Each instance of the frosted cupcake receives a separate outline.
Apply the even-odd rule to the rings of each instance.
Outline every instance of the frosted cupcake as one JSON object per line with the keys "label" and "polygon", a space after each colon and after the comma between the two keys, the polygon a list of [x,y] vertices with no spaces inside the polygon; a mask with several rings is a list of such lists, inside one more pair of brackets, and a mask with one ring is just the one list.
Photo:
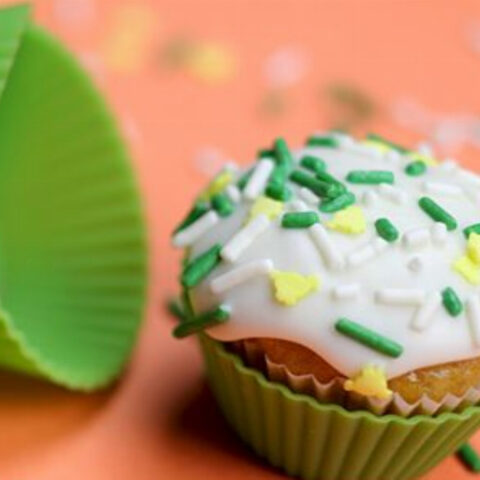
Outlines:
{"label": "frosted cupcake", "polygon": [[303,149],[291,152],[283,139],[277,139],[271,149],[261,151],[253,167],[243,172],[229,166],[212,181],[173,236],[174,245],[189,249],[181,277],[187,316],[174,332],[179,338],[200,331],[212,387],[226,416],[239,433],[256,451],[288,472],[306,478],[343,479],[410,478],[430,468],[462,443],[480,423],[480,372],[480,178],[451,162],[438,163],[430,155],[411,151],[373,135],[360,143],[342,133],[311,136]]}

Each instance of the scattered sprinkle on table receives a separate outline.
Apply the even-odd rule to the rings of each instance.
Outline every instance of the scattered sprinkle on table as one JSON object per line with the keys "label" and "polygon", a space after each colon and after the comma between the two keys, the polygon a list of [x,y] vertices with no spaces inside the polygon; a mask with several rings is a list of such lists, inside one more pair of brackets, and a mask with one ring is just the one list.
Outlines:
{"label": "scattered sprinkle on table", "polygon": [[476,473],[480,472],[480,457],[474,448],[469,444],[465,442],[457,451],[457,456],[468,469]]}
{"label": "scattered sprinkle on table", "polygon": [[370,348],[393,358],[398,358],[403,352],[403,347],[394,341],[380,334],[346,318],[340,318],[335,324],[335,329],[340,333]]}
{"label": "scattered sprinkle on table", "polygon": [[219,306],[213,310],[204,313],[190,320],[181,322],[173,331],[173,336],[177,338],[182,338],[202,331],[207,328],[227,322],[230,317],[230,312],[228,308],[224,306]]}
{"label": "scattered sprinkle on table", "polygon": [[285,228],[290,229],[307,228],[318,222],[319,222],[319,217],[315,212],[311,211],[304,211],[306,212],[287,213],[283,215],[282,220],[282,227]]}
{"label": "scattered sprinkle on table", "polygon": [[393,172],[389,171],[375,170],[355,170],[348,173],[346,180],[351,183],[358,184],[384,184],[382,183],[393,184],[394,182],[394,176]]}
{"label": "scattered sprinkle on table", "polygon": [[458,225],[456,219],[450,214],[445,210],[437,203],[429,197],[422,197],[419,201],[419,205],[422,210],[434,220],[438,222],[444,223],[449,231],[455,230]]}
{"label": "scattered sprinkle on table", "polygon": [[399,236],[399,233],[396,227],[386,218],[379,218],[375,223],[375,227],[377,232],[379,236],[387,241],[387,242],[391,243],[397,240]]}

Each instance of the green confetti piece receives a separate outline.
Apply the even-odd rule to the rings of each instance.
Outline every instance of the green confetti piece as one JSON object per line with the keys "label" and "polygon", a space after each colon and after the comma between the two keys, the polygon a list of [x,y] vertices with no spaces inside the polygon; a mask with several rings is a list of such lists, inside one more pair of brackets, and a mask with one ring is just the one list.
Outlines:
{"label": "green confetti piece", "polygon": [[316,174],[316,178],[324,182],[336,185],[338,188],[339,193],[343,193],[347,191],[345,185],[329,173],[325,171],[321,171]]}
{"label": "green confetti piece", "polygon": [[350,171],[346,178],[348,182],[356,184],[383,184],[381,183],[394,184],[394,176],[393,172],[389,171],[363,170]]}
{"label": "green confetti piece", "polygon": [[226,217],[232,214],[235,209],[234,203],[232,201],[226,194],[220,193],[214,195],[211,200],[212,208],[222,217]]}
{"label": "green confetti piece", "polygon": [[458,227],[457,222],[454,217],[445,210],[438,204],[435,201],[428,197],[422,197],[419,201],[419,205],[422,210],[434,220],[438,222],[444,223],[449,231],[455,230]]}
{"label": "green confetti piece", "polygon": [[423,174],[427,171],[427,167],[425,163],[426,162],[419,161],[415,161],[410,163],[405,167],[405,173],[410,176],[419,176]]}
{"label": "green confetti piece", "polygon": [[467,239],[469,237],[471,233],[475,233],[480,235],[480,223],[476,223],[478,224],[473,224],[465,228],[463,231]]}
{"label": "green confetti piece", "polygon": [[200,201],[195,203],[193,207],[182,222],[176,227],[173,233],[175,234],[183,230],[192,224],[209,210],[209,204],[206,202]]}
{"label": "green confetti piece", "polygon": [[322,136],[312,136],[308,138],[306,143],[308,147],[315,147],[334,148],[338,148],[339,146],[339,142],[334,137]]}
{"label": "green confetti piece", "polygon": [[393,358],[398,358],[403,352],[403,347],[394,341],[375,332],[355,322],[349,320],[345,318],[340,318],[335,324],[335,329],[340,333],[370,348]]}
{"label": "green confetti piece", "polygon": [[377,134],[373,133],[370,133],[367,135],[367,139],[378,142],[382,143],[387,146],[403,154],[409,153],[408,149],[398,144],[392,142]]}
{"label": "green confetti piece", "polygon": [[220,261],[220,252],[222,247],[220,244],[216,244],[185,266],[185,268],[181,276],[181,283],[186,288],[191,288],[195,286],[199,283],[217,266]]}
{"label": "green confetti piece", "polygon": [[480,472],[480,457],[473,447],[467,443],[462,445],[457,452],[457,456],[468,469],[476,473]]}
{"label": "green confetti piece", "polygon": [[442,293],[443,304],[445,308],[449,313],[450,315],[455,317],[459,315],[463,312],[464,308],[462,303],[460,299],[454,289],[448,286]]}
{"label": "green confetti piece", "polygon": [[270,149],[260,149],[257,154],[257,158],[261,159],[264,158],[272,158],[276,155],[275,154],[274,150]]}
{"label": "green confetti piece", "polygon": [[309,170],[313,172],[314,173],[319,173],[325,170],[326,166],[324,161],[321,159],[317,157],[309,155],[305,156],[303,156],[300,161],[300,166]]}
{"label": "green confetti piece", "polygon": [[335,198],[328,200],[322,201],[319,210],[325,213],[333,213],[346,208],[351,205],[352,205],[356,202],[356,198],[354,194],[350,192],[346,192],[341,194]]}
{"label": "green confetti piece", "polygon": [[290,175],[290,180],[295,183],[299,185],[303,186],[314,192],[317,196],[322,197],[334,198],[340,194],[341,190],[338,185],[332,184],[319,180],[311,175],[305,172],[298,170],[294,170]]}
{"label": "green confetti piece", "polygon": [[249,180],[253,173],[254,169],[253,168],[249,170],[242,174],[237,182],[237,186],[241,192],[242,191],[243,191],[247,184]]}
{"label": "green confetti piece", "polygon": [[269,183],[265,191],[265,194],[272,199],[284,202],[290,200],[292,196],[292,192],[284,185],[276,183]]}
{"label": "green confetti piece", "polygon": [[180,323],[173,331],[173,336],[176,338],[183,338],[200,332],[208,328],[225,323],[230,319],[230,310],[223,306],[220,306],[213,310],[204,313],[192,319]]}
{"label": "green confetti piece", "polygon": [[68,388],[89,391],[106,386],[119,376],[130,356],[144,312],[147,272],[146,233],[138,192],[128,155],[113,118],[102,97],[75,59],[56,39],[34,24],[27,5],[20,5],[0,10],[0,182],[0,196],[2,260],[0,266],[2,301],[0,316],[0,367],[43,378]]}
{"label": "green confetti piece", "polygon": [[388,242],[392,243],[396,241],[399,237],[399,233],[396,227],[386,218],[379,218],[375,223],[375,227],[377,232],[379,236]]}
{"label": "green confetti piece", "polygon": [[315,212],[311,211],[305,211],[307,212],[287,213],[283,215],[281,224],[283,228],[292,229],[307,228],[319,222],[319,217]]}
{"label": "green confetti piece", "polygon": [[281,165],[288,169],[292,167],[293,161],[291,153],[285,140],[280,137],[275,140],[274,145],[274,149],[275,157],[277,165]]}

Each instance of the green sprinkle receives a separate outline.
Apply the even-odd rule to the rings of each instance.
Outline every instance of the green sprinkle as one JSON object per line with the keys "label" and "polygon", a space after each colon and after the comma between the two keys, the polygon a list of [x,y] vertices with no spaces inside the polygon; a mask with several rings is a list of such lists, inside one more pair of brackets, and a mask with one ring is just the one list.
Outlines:
{"label": "green sprinkle", "polygon": [[465,228],[463,231],[466,237],[468,238],[472,232],[473,233],[480,234],[480,223],[476,223],[478,224],[473,224]]}
{"label": "green sprinkle", "polygon": [[393,184],[394,182],[394,176],[393,172],[389,171],[377,171],[373,170],[369,171],[361,170],[355,170],[357,171],[352,171],[347,175],[346,180],[352,183],[357,184],[380,184],[384,183]]}
{"label": "green sprinkle", "polygon": [[325,213],[333,213],[343,209],[355,203],[356,199],[355,195],[350,192],[346,192],[341,194],[337,197],[329,200],[322,201],[319,210]]}
{"label": "green sprinkle", "polygon": [[167,309],[170,314],[176,319],[179,321],[185,321],[187,320],[187,316],[180,303],[178,299],[176,298],[170,298],[167,302]]}
{"label": "green sprinkle", "polygon": [[410,163],[405,167],[405,171],[407,175],[413,176],[417,176],[421,175],[425,173],[427,169],[427,167],[425,163],[421,161],[415,161]]}
{"label": "green sprinkle", "polygon": [[457,222],[453,216],[446,211],[432,199],[428,197],[422,197],[419,201],[419,205],[424,212],[428,215],[434,220],[439,222],[444,223],[449,231],[455,230],[457,227]]}
{"label": "green sprinkle", "polygon": [[372,133],[367,134],[367,139],[381,143],[388,146],[393,149],[403,154],[407,153],[410,151],[409,150],[402,146],[392,142],[379,135]]}
{"label": "green sprinkle", "polygon": [[284,202],[289,201],[292,196],[292,192],[284,185],[278,184],[273,182],[268,184],[266,189],[265,194],[272,199]]}
{"label": "green sprinkle", "polygon": [[375,332],[355,322],[349,320],[345,318],[340,318],[335,325],[335,329],[339,332],[357,341],[362,344],[388,356],[396,358],[400,356],[403,352],[403,347],[394,341]]}
{"label": "green sprinkle", "polygon": [[341,192],[338,185],[328,183],[320,180],[302,171],[298,170],[294,170],[290,175],[290,180],[299,185],[303,186],[309,189],[314,192],[317,196],[322,197],[334,198],[338,196]]}
{"label": "green sprinkle", "polygon": [[379,218],[375,223],[375,227],[377,232],[379,236],[388,242],[392,243],[398,239],[399,235],[397,228],[386,218]]}
{"label": "green sprinkle", "polygon": [[220,261],[220,252],[222,247],[219,243],[215,245],[192,261],[186,266],[181,276],[181,282],[184,287],[191,288],[195,286],[203,280],[217,265]]}
{"label": "green sprinkle", "polygon": [[283,215],[282,220],[282,227],[289,229],[303,228],[307,228],[319,222],[319,217],[315,212],[311,211],[304,211],[306,212],[291,213],[287,213]]}
{"label": "green sprinkle", "polygon": [[205,214],[209,209],[209,204],[206,202],[200,201],[196,203],[190,211],[182,222],[178,225],[174,231],[174,235],[175,234],[186,228],[196,221],[199,218]]}
{"label": "green sprinkle", "polygon": [[312,136],[307,139],[307,146],[312,147],[318,147],[335,148],[339,147],[339,145],[338,141],[334,137],[320,136]]}
{"label": "green sprinkle", "polygon": [[230,313],[228,309],[222,306],[208,312],[206,312],[193,319],[181,322],[173,331],[173,336],[176,338],[182,338],[200,332],[207,328],[227,322],[230,317]]}
{"label": "green sprinkle", "polygon": [[345,193],[347,190],[344,184],[327,172],[323,171],[316,174],[316,178],[327,183],[328,183],[336,185],[341,193]]}
{"label": "green sprinkle", "polygon": [[274,145],[274,152],[277,165],[281,165],[288,169],[292,167],[293,161],[291,153],[285,140],[280,137],[275,140]]}
{"label": "green sprinkle", "polygon": [[461,314],[464,308],[462,303],[454,289],[448,286],[442,293],[443,302],[444,308],[448,311],[450,315],[455,317]]}
{"label": "green sprinkle", "polygon": [[324,161],[321,159],[314,156],[308,155],[303,157],[300,161],[300,165],[305,168],[313,172],[314,173],[319,173],[325,170],[326,166]]}
{"label": "green sprinkle", "polygon": [[232,214],[235,208],[234,204],[230,198],[226,194],[220,193],[212,196],[211,202],[213,209],[217,211],[218,214],[222,217],[226,217]]}
{"label": "green sprinkle", "polygon": [[276,155],[275,154],[274,150],[270,149],[260,149],[257,154],[257,158],[272,158]]}
{"label": "green sprinkle", "polygon": [[480,458],[474,448],[469,444],[465,442],[457,451],[457,455],[464,465],[469,469],[474,472],[480,472]]}
{"label": "green sprinkle", "polygon": [[248,182],[252,174],[254,169],[253,168],[247,171],[243,174],[242,175],[237,182],[237,186],[242,192]]}

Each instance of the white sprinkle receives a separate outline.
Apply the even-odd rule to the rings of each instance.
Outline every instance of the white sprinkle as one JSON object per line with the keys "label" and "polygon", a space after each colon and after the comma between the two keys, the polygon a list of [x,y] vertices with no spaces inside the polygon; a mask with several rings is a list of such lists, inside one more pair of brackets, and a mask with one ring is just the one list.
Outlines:
{"label": "white sprinkle", "polygon": [[235,262],[243,252],[246,249],[250,246],[252,242],[268,228],[271,223],[267,216],[262,213],[249,222],[232,237],[226,244],[221,251],[221,257],[228,262]]}
{"label": "white sprinkle", "polygon": [[480,176],[477,175],[472,172],[462,169],[459,170],[458,176],[459,178],[472,186],[479,188],[480,188]]}
{"label": "white sprinkle", "polygon": [[377,302],[381,304],[392,305],[406,305],[419,306],[424,302],[425,298],[425,293],[423,290],[415,289],[383,289],[378,291],[377,290],[375,297]]}
{"label": "white sprinkle", "polygon": [[309,228],[309,231],[325,262],[331,270],[341,270],[344,266],[344,261],[343,257],[339,251],[326,230],[322,225],[317,223]]}
{"label": "white sprinkle", "polygon": [[347,257],[347,264],[351,267],[357,267],[363,264],[372,259],[383,252],[388,248],[389,244],[388,242],[381,238],[375,238],[373,241],[366,245],[351,253]]}
{"label": "white sprinkle", "polygon": [[427,298],[424,304],[420,307],[415,315],[411,324],[411,328],[416,331],[420,332],[426,330],[430,325],[434,319],[435,314],[440,307],[442,303],[442,298],[441,294],[437,292],[432,292]]}
{"label": "white sprinkle", "polygon": [[430,194],[434,194],[446,196],[460,196],[463,194],[463,190],[460,186],[450,184],[437,182],[425,181],[423,184],[423,190]]}
{"label": "white sprinkle", "polygon": [[378,195],[372,190],[368,190],[363,193],[362,198],[362,203],[366,206],[372,207],[373,206],[378,202]]}
{"label": "white sprinkle", "polygon": [[408,261],[407,266],[411,271],[416,273],[420,272],[423,268],[424,267],[422,258],[417,255],[413,257]]}
{"label": "white sprinkle", "polygon": [[477,295],[473,295],[468,298],[466,306],[466,312],[469,324],[471,337],[475,347],[480,347],[480,300]]}
{"label": "white sprinkle", "polygon": [[408,200],[408,196],[406,192],[395,187],[389,184],[383,183],[378,186],[378,190],[381,195],[391,201],[398,204],[404,204]]}
{"label": "white sprinkle", "polygon": [[257,164],[244,190],[244,194],[245,198],[252,200],[262,193],[267,183],[271,173],[274,167],[274,161],[265,158],[260,160]]}
{"label": "white sprinkle", "polygon": [[290,209],[295,212],[298,212],[311,211],[311,207],[310,209],[306,204],[306,203],[299,199],[293,199],[289,204]]}
{"label": "white sprinkle", "polygon": [[338,141],[341,147],[344,148],[348,147],[356,143],[354,139],[349,135],[341,132],[330,132],[329,135],[330,136]]}
{"label": "white sprinkle", "polygon": [[360,284],[346,284],[337,286],[332,289],[332,295],[333,299],[338,300],[345,300],[356,299],[360,292]]}
{"label": "white sprinkle", "polygon": [[219,294],[251,279],[255,277],[267,274],[273,270],[273,262],[269,259],[263,259],[250,262],[233,269],[226,273],[219,276],[212,280],[210,287],[213,293]]}
{"label": "white sprinkle", "polygon": [[228,196],[234,203],[238,203],[241,199],[241,193],[237,186],[233,184],[231,184],[226,187],[225,192]]}
{"label": "white sprinkle", "polygon": [[379,159],[382,157],[382,153],[376,148],[358,143],[352,143],[352,144],[344,147],[346,151],[353,154],[364,155],[375,159]]}
{"label": "white sprinkle", "polygon": [[429,228],[423,227],[425,228],[420,228],[408,231],[409,232],[404,233],[402,240],[404,244],[407,248],[420,248],[429,245],[431,236]]}
{"label": "white sprinkle", "polygon": [[448,232],[447,228],[445,224],[441,222],[435,222],[430,229],[432,241],[437,245],[442,246],[444,245],[446,241],[448,236]]}
{"label": "white sprinkle", "polygon": [[387,161],[394,163],[399,163],[401,159],[402,156],[401,155],[398,151],[394,149],[390,149],[384,153],[384,159]]}
{"label": "white sprinkle", "polygon": [[310,190],[302,186],[299,190],[299,196],[306,202],[310,204],[314,204],[317,205],[319,201],[319,198]]}
{"label": "white sprinkle", "polygon": [[446,159],[436,168],[446,173],[454,173],[458,171],[459,170],[459,166],[455,160],[451,159]]}
{"label": "white sprinkle", "polygon": [[219,216],[215,211],[211,210],[203,215],[193,223],[176,234],[173,238],[173,245],[176,247],[182,247],[189,246],[219,222]]}

